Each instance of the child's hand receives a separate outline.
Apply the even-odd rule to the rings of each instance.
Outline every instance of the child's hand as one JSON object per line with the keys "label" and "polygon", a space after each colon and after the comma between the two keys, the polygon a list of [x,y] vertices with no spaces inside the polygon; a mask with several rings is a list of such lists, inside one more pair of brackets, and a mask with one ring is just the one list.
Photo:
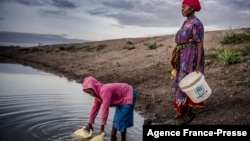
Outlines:
{"label": "child's hand", "polygon": [[102,135],[100,134],[105,133],[104,127],[105,129],[104,125],[101,125],[100,131],[99,134]]}
{"label": "child's hand", "polygon": [[85,129],[86,129],[89,133],[91,129],[93,132],[93,127],[91,123],[88,123],[88,124]]}

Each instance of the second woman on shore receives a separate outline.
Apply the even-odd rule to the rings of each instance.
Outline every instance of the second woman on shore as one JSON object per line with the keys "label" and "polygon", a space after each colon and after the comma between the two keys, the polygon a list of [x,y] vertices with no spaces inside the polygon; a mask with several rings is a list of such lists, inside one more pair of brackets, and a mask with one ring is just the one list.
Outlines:
{"label": "second woman on shore", "polygon": [[174,70],[176,71],[175,88],[174,95],[175,93],[174,107],[177,113],[175,119],[182,118],[181,124],[186,124],[190,122],[195,116],[193,112],[193,108],[204,107],[204,102],[195,103],[180,89],[179,84],[180,80],[190,73],[194,71],[204,73],[204,49],[203,45],[204,37],[204,30],[203,23],[195,16],[195,12],[200,11],[201,7],[199,0],[183,0],[182,4],[182,8],[181,10],[182,14],[186,19],[178,32],[177,32],[175,40],[176,44],[177,44],[172,54],[171,63]]}

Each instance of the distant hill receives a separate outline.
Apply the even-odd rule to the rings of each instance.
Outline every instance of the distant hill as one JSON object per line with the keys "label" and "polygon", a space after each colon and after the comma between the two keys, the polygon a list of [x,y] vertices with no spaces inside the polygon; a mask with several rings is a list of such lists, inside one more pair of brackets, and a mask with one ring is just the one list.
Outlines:
{"label": "distant hill", "polygon": [[1,33],[0,31],[0,45],[3,46],[12,46],[29,47],[41,45],[46,45],[61,44],[80,43],[87,42],[88,40],[73,39],[69,39],[67,38],[63,35],[59,35],[43,34],[24,33],[14,32],[6,32],[2,31]]}

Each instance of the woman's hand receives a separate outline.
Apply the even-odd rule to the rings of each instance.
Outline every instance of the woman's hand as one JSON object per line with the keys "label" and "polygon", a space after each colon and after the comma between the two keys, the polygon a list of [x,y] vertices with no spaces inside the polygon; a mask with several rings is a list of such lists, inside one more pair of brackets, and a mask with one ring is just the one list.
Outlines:
{"label": "woman's hand", "polygon": [[198,64],[196,67],[196,73],[199,73],[200,70]]}
{"label": "woman's hand", "polygon": [[89,122],[85,129],[86,129],[89,133],[91,129],[93,131],[94,130],[92,124],[90,123]]}

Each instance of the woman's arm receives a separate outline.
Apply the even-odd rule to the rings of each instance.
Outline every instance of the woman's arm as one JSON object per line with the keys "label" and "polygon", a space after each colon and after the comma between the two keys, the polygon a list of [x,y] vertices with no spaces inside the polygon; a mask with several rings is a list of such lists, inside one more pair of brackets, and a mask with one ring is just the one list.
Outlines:
{"label": "woman's arm", "polygon": [[203,48],[203,42],[197,42],[197,48],[198,52],[197,50],[198,55],[196,56],[198,56],[197,60],[196,69],[197,74],[199,70],[200,72],[200,67],[199,69],[200,65],[202,56]]}

